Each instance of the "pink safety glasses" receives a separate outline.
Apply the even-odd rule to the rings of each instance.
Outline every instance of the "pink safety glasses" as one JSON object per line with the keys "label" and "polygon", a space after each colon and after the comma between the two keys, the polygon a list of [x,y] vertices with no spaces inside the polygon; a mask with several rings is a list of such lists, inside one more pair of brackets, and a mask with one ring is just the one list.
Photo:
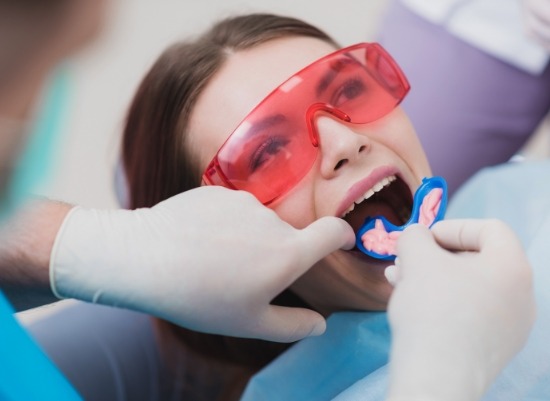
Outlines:
{"label": "pink safety glasses", "polygon": [[265,204],[269,204],[292,189],[310,170],[319,152],[319,141],[315,123],[317,113],[327,113],[333,117],[352,124],[366,124],[381,118],[393,110],[403,99],[410,88],[407,79],[390,55],[378,43],[361,43],[332,53],[314,62],[286,80],[253,109],[226,140],[206,169],[202,178],[206,185],[220,185],[228,188],[248,191]]}

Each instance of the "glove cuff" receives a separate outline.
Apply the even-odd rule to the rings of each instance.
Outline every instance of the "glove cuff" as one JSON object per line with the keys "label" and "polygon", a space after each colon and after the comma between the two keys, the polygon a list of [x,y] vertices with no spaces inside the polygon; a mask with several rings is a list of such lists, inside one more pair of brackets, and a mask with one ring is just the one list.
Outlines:
{"label": "glove cuff", "polygon": [[57,287],[56,282],[56,271],[55,267],[56,265],[55,261],[57,260],[61,241],[61,239],[65,233],[66,228],[71,217],[77,210],[81,208],[80,206],[75,206],[68,212],[63,221],[56,236],[52,249],[50,257],[49,268],[49,272],[50,286],[53,293],[57,298],[62,299],[66,298],[60,292]]}
{"label": "glove cuff", "polygon": [[131,284],[137,285],[139,280],[131,272],[139,269],[143,259],[141,252],[143,244],[148,244],[148,230],[141,226],[147,222],[148,209],[131,210],[103,210],[74,207],[64,220],[55,240],[50,259],[50,285],[57,298],[74,298],[89,302],[118,306],[121,301],[121,292],[129,291]]}

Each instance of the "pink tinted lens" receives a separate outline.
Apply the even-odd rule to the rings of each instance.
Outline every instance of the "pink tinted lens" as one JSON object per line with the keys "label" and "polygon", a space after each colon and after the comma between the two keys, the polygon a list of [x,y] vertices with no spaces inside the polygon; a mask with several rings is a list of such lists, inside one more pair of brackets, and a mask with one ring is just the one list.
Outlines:
{"label": "pink tinted lens", "polygon": [[[319,150],[312,144],[317,134],[308,130],[308,120],[313,121],[315,113],[326,111],[338,117],[345,113],[351,123],[366,124],[384,116],[398,105],[409,89],[406,79],[390,56],[378,44],[359,44],[336,52],[319,60],[300,71],[272,92],[243,120],[221,148],[202,176],[206,183],[252,192],[263,204],[268,204],[293,188],[309,171],[317,156]],[[331,113],[331,109],[337,109],[340,113]],[[315,111],[311,113],[312,105],[315,105]]]}

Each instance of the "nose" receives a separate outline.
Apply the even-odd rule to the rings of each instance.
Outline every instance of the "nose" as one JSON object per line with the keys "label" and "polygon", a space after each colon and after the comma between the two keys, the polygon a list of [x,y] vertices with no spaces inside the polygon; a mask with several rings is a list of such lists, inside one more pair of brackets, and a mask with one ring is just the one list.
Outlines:
{"label": "nose", "polygon": [[320,143],[321,161],[321,174],[327,178],[329,178],[339,174],[345,166],[352,165],[366,155],[370,151],[371,145],[371,139],[366,135],[357,133],[346,124],[332,116],[326,115],[318,115],[315,121],[315,126]]}
{"label": "nose", "polygon": [[321,174],[326,178],[330,178],[337,175],[347,166],[352,165],[369,153],[371,146],[371,140],[367,135],[357,133],[347,125],[331,116],[323,115],[317,117],[315,125],[320,142],[320,151],[322,156],[321,165]]}

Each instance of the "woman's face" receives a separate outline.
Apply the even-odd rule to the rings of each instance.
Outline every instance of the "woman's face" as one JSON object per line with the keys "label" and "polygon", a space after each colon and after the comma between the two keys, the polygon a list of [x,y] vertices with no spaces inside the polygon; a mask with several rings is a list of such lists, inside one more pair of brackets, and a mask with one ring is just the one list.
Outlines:
{"label": "woman's face", "polygon": [[[382,214],[396,224],[401,224],[408,218],[413,194],[424,177],[431,175],[429,165],[413,128],[404,112],[398,107],[386,116],[369,124],[358,125],[346,123],[326,114],[319,114],[315,120],[320,142],[319,153],[312,168],[296,186],[269,206],[284,220],[298,228],[303,228],[323,216],[344,217],[357,231],[366,217]],[[191,116],[188,139],[193,152],[200,156],[201,169],[204,169],[230,134],[245,116],[276,87],[299,70],[335,50],[330,44],[314,38],[296,37],[273,40],[248,50],[234,53],[213,78],[200,96]],[[325,314],[344,309],[373,310],[384,310],[392,288],[383,275],[384,268],[390,263],[373,259],[357,251],[336,251],[323,259],[293,284],[292,289],[313,307]],[[356,205],[352,212],[346,213],[356,201],[380,182],[388,184],[374,196]],[[385,179],[394,176],[398,178],[389,185]]]}

